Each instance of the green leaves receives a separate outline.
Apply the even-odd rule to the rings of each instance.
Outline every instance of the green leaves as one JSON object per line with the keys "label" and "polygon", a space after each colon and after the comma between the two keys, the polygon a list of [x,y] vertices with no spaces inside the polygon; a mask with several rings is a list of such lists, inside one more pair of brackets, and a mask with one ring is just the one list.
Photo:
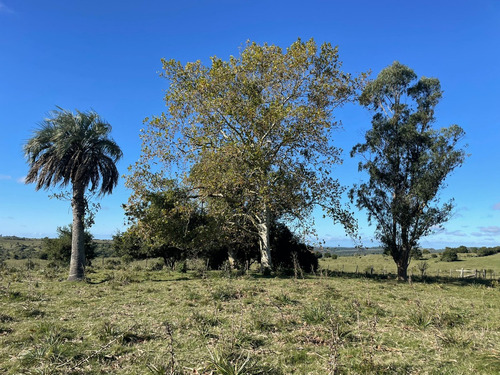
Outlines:
{"label": "green leaves", "polygon": [[[340,150],[332,146],[332,131],[336,126],[332,111],[346,102],[354,100],[356,91],[363,85],[365,75],[355,78],[342,71],[337,49],[326,43],[318,47],[312,39],[305,43],[299,39],[284,51],[279,46],[249,42],[238,56],[232,56],[227,62],[212,56],[211,66],[204,66],[198,61],[184,65],[174,60],[163,60],[163,76],[170,83],[165,98],[168,111],[150,121],[143,135],[143,150],[140,162],[133,168],[134,174],[128,178],[128,184],[137,192],[147,190],[155,176],[178,178],[179,182],[196,193],[197,197],[207,203],[207,209],[229,222],[236,223],[240,220],[261,223],[266,221],[264,212],[276,219],[284,217],[301,220],[308,216],[312,206],[318,204],[348,228],[352,228],[352,218],[339,203],[341,191],[338,182],[329,176],[332,167],[340,161]],[[159,162],[158,169],[152,171],[151,163]]]}
{"label": "green leaves", "polygon": [[78,183],[86,187],[90,185],[90,191],[99,190],[100,194],[110,193],[117,183],[119,176],[115,164],[122,156],[122,152],[115,142],[109,136],[112,127],[100,118],[94,111],[73,113],[66,110],[60,109],[53,112],[51,118],[45,119],[24,147],[24,151],[30,168],[26,178],[26,183],[36,183],[36,189],[45,188],[59,184],[65,185]]}
{"label": "green leaves", "polygon": [[359,169],[367,171],[370,177],[369,181],[353,188],[350,193],[351,200],[356,202],[358,207],[367,209],[369,220],[377,221],[377,232],[381,241],[391,254],[398,265],[398,275],[405,278],[411,250],[416,247],[420,238],[431,233],[433,227],[447,221],[452,209],[451,202],[439,207],[438,200],[438,192],[443,187],[446,176],[463,163],[466,155],[463,149],[458,148],[458,144],[465,134],[457,124],[438,130],[431,129],[431,125],[434,121],[434,109],[442,95],[439,80],[435,78],[422,78],[415,83],[416,75],[411,69],[395,61],[392,66],[384,69],[375,80],[368,84],[360,97],[360,103],[376,111],[372,121],[372,128],[366,133],[365,143],[356,145],[350,155],[363,154],[366,160],[359,163]]}

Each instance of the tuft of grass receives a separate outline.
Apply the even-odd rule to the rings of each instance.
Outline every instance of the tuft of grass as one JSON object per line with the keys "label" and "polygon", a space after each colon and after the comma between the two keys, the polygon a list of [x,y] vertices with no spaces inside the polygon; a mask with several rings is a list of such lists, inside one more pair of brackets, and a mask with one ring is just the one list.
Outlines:
{"label": "tuft of grass", "polygon": [[250,354],[247,354],[246,357],[241,353],[237,355],[233,353],[226,353],[221,350],[217,349],[209,350],[210,358],[208,361],[208,366],[207,370],[211,371],[215,374],[220,375],[244,375],[251,374],[249,369],[250,365]]}

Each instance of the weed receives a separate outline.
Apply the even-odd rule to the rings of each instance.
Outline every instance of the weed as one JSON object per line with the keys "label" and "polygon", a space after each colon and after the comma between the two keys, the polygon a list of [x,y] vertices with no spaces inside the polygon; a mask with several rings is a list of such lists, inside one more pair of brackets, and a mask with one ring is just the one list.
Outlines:
{"label": "weed", "polygon": [[287,294],[285,293],[281,293],[277,295],[276,295],[273,297],[276,303],[282,306],[295,304],[298,302],[294,300]]}
{"label": "weed", "polygon": [[241,297],[241,292],[229,285],[221,285],[223,286],[219,286],[212,290],[211,296],[214,301],[228,301],[232,299],[237,299]]}
{"label": "weed", "polygon": [[328,318],[331,311],[331,306],[326,303],[315,303],[306,307],[302,313],[302,317],[305,322],[309,324],[320,324]]}
{"label": "weed", "polygon": [[221,375],[243,375],[250,374],[249,369],[250,354],[247,354],[246,358],[242,353],[238,355],[231,353],[223,353],[222,351],[215,349],[211,350],[209,349],[210,358],[208,361],[208,370],[214,371],[214,374]]}
{"label": "weed", "polygon": [[427,307],[422,306],[421,302],[417,300],[415,303],[415,307],[410,307],[407,318],[408,318],[408,323],[416,327],[421,329],[425,329],[432,325],[434,320],[434,317],[431,311]]}

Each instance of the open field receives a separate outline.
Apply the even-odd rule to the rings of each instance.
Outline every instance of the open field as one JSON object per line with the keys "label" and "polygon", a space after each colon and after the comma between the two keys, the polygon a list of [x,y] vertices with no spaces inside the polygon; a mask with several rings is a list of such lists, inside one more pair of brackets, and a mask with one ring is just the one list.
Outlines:
{"label": "open field", "polygon": [[[429,276],[438,276],[449,277],[451,272],[451,277],[460,277],[459,270],[463,269],[468,270],[478,270],[478,274],[485,270],[487,278],[498,278],[500,275],[500,253],[482,257],[478,257],[473,254],[458,254],[460,261],[451,262],[439,261],[440,257],[433,258],[429,255],[425,255],[422,260],[412,260],[408,269],[408,274],[421,275],[420,267],[424,261],[428,267],[424,273]],[[396,274],[397,270],[396,266],[393,260],[390,256],[379,254],[366,254],[368,255],[341,257],[335,259],[327,258],[320,261],[321,266],[332,271],[337,271],[349,273],[355,273],[357,268],[359,273],[363,273],[370,272],[372,267],[375,274]]]}
{"label": "open field", "polygon": [[[32,270],[25,268],[26,261],[11,261],[0,273],[0,373],[11,374],[367,374],[500,374],[500,288],[497,281],[397,283],[393,280],[350,275],[331,277],[316,275],[303,279],[264,277],[254,274],[235,277],[221,271],[204,272],[200,269],[186,273],[146,270],[143,263],[132,263],[126,266],[107,261],[95,263],[95,268],[88,273],[89,283],[63,283],[67,270],[49,269],[43,261]],[[328,266],[344,259],[340,258],[321,264]]]}

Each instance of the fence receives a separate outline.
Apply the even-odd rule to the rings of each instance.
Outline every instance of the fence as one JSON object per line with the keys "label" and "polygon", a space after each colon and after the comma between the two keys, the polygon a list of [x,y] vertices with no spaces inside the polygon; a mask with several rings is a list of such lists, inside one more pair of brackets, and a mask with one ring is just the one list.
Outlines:
{"label": "fence", "polygon": [[[432,270],[426,269],[422,271],[417,268],[413,267],[408,269],[408,276],[445,277],[463,279],[474,279],[495,280],[500,277],[500,274],[490,269],[465,269],[463,268],[454,270],[452,269],[442,269]],[[327,274],[332,273],[340,275],[343,274],[351,274],[371,276],[381,275],[390,277],[391,276],[396,276],[396,272],[390,267],[390,271],[387,267],[379,268],[372,266],[363,267],[358,265],[350,267],[343,264],[336,267],[331,267],[331,264],[322,270]]]}

